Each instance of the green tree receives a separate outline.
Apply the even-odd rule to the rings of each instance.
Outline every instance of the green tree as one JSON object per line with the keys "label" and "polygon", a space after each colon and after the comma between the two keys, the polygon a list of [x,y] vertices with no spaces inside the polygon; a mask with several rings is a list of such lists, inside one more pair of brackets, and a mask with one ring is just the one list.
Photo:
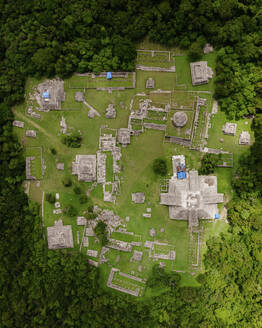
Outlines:
{"label": "green tree", "polygon": [[94,230],[94,231],[96,235],[99,239],[103,247],[104,246],[106,245],[108,241],[107,236],[107,226],[104,222],[100,221],[99,221],[96,226]]}
{"label": "green tree", "polygon": [[214,171],[218,161],[218,156],[214,154],[211,154],[207,153],[202,157],[201,162],[201,166],[199,170],[199,173],[203,175],[207,175],[211,173],[214,173]]}
{"label": "green tree", "polygon": [[164,176],[167,174],[167,165],[166,160],[160,158],[153,160],[153,172],[154,170],[155,174],[158,174]]}

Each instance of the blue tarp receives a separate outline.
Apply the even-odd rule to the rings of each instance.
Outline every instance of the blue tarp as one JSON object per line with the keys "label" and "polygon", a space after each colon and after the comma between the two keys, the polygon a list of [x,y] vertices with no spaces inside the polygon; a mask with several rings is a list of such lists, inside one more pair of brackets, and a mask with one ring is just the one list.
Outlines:
{"label": "blue tarp", "polygon": [[215,219],[219,219],[220,217],[220,216],[217,212],[215,215]]}
{"label": "blue tarp", "polygon": [[185,179],[186,177],[186,172],[182,171],[178,172],[177,173],[177,178],[180,179]]}
{"label": "blue tarp", "polygon": [[111,72],[107,72],[107,79],[112,79],[112,73]]}
{"label": "blue tarp", "polygon": [[42,97],[46,99],[49,99],[50,97],[50,95],[48,91],[44,91],[42,94]]}

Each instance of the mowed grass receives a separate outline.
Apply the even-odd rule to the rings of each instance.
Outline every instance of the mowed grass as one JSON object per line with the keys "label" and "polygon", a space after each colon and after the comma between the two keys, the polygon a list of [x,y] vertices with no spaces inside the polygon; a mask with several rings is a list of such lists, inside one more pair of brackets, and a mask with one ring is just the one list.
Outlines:
{"label": "mowed grass", "polygon": [[174,136],[187,139],[190,139],[192,127],[192,125],[194,117],[194,112],[192,111],[186,111],[187,119],[186,125],[183,127],[179,128],[174,126],[173,121],[173,116],[177,111],[170,110],[169,113],[167,124],[166,134],[169,136]]}
{"label": "mowed grass", "polygon": [[92,79],[91,74],[87,76],[79,76],[75,74],[69,79],[65,80],[65,84],[66,88],[82,89],[87,88],[85,89],[94,88],[92,89],[100,88],[119,87],[123,87],[132,88],[133,84],[133,75],[132,73],[128,73],[128,78],[120,77],[114,77],[110,80],[109,80],[105,77],[97,77],[93,78]]}
{"label": "mowed grass", "polygon": [[139,91],[145,91],[146,83],[146,82],[150,77],[154,79],[155,81],[154,89],[146,89],[147,91],[159,89],[166,90],[172,90],[175,88],[176,82],[176,73],[168,72],[141,71],[137,71],[136,78],[136,89]]}
{"label": "mowed grass", "polygon": [[175,59],[176,66],[177,84],[179,86],[184,86],[187,90],[200,91],[208,91],[213,93],[214,89],[215,68],[216,60],[216,52],[205,55],[203,54],[202,59],[201,57],[200,61],[206,61],[208,62],[208,66],[212,68],[213,72],[213,79],[209,80],[208,84],[205,84],[197,86],[193,86],[192,83],[190,68],[190,61],[188,57],[186,56],[176,56]]}
{"label": "mowed grass", "polygon": [[[186,165],[188,169],[199,169],[201,161],[201,153],[176,144],[163,143],[164,132],[147,130],[142,135],[131,137],[131,144],[122,149],[121,170],[121,190],[115,204],[103,202],[102,186],[99,185],[91,191],[89,198],[97,205],[103,209],[112,209],[114,213],[121,216],[128,232],[132,230],[143,245],[133,247],[132,253],[126,253],[111,249],[106,255],[108,263],[99,266],[101,284],[105,287],[111,266],[119,268],[124,273],[132,273],[146,280],[151,272],[152,266],[160,262],[165,262],[167,271],[175,270],[187,272],[189,267],[189,240],[188,223],[184,221],[169,220],[168,207],[159,204],[160,196],[160,184],[161,178],[154,173],[152,167],[154,159],[161,157],[166,159],[168,164],[168,178],[172,173],[172,167],[171,156],[182,154],[186,155]],[[150,93],[151,89],[145,89],[146,80],[150,77],[155,78],[155,89],[172,90],[176,88],[176,75],[180,84],[180,78],[186,80],[188,90],[197,91],[199,96],[207,97],[210,110],[212,102],[212,95],[200,91],[204,90],[212,92],[212,83],[199,87],[192,87],[189,65],[184,57],[176,57],[176,73],[148,72],[137,71],[137,88],[123,91],[113,91],[110,95],[107,91],[86,90],[84,99],[102,115],[93,119],[88,118],[88,109],[85,105],[75,102],[74,97],[76,91],[81,89],[70,89],[66,86],[66,100],[62,107],[64,111],[54,111],[41,114],[41,120],[33,119],[27,115],[27,104],[14,107],[16,118],[25,122],[25,128],[37,130],[37,139],[24,138],[25,129],[15,129],[17,134],[25,147],[42,146],[45,163],[47,167],[44,178],[38,188],[33,182],[30,192],[32,198],[40,202],[42,191],[49,192],[59,192],[61,196],[61,207],[64,208],[70,204],[77,208],[79,216],[87,209],[88,204],[80,204],[79,197],[73,193],[73,188],[78,185],[84,194],[89,190],[91,183],[78,182],[77,177],[72,175],[72,162],[77,154],[95,154],[99,146],[100,127],[105,124],[109,128],[116,129],[127,126],[129,114],[130,102],[136,93],[147,93],[146,97],[152,99],[153,103],[171,103],[171,93]],[[145,241],[157,241],[173,245],[176,252],[176,257],[175,261],[162,260],[154,262],[149,257],[148,249],[144,247]],[[66,147],[61,141],[62,137],[59,124],[63,115],[68,125],[68,132],[79,130],[83,139],[81,147],[74,149]],[[218,176],[218,191],[230,193],[232,170],[228,169],[215,169]],[[54,220],[61,216],[53,214],[54,206],[45,201],[45,226],[54,225]],[[75,248],[80,249],[76,242],[77,230],[82,238],[82,228],[76,225],[76,217],[72,218],[62,214],[64,224],[72,224],[75,244]],[[181,273],[181,286],[198,286],[194,276],[187,273]],[[187,106],[192,104],[191,93],[180,92],[177,96],[178,105],[183,106],[183,100]],[[146,197],[145,204],[134,204],[131,199],[132,192],[144,192]],[[105,111],[110,103],[114,104],[117,114],[116,119],[109,120],[105,118]],[[206,239],[224,229],[217,221],[215,228],[207,226]],[[130,262],[134,250],[143,251],[143,256],[141,262]],[[89,237],[89,249],[101,250],[101,244],[96,242],[96,237]],[[30,90],[40,82],[30,78],[27,84],[26,96],[28,100]],[[211,145],[215,144],[217,129],[211,129],[209,141]],[[72,178],[72,187],[65,187],[62,182],[65,177]],[[158,290],[153,292],[147,288],[145,298],[164,291]],[[63,162],[65,166],[65,171],[58,171],[55,165],[59,162]],[[152,218],[144,218],[147,208],[151,208]],[[208,58],[210,67],[215,61],[215,55],[211,54]],[[149,232],[154,227],[157,236],[151,237]],[[55,148],[57,152],[54,156],[49,149]],[[125,240],[125,236],[117,233],[119,239]],[[130,216],[130,222],[125,221],[126,216]],[[83,246],[82,251],[85,255],[87,249]],[[244,151],[248,151],[248,147],[241,146]],[[187,65],[187,71],[182,67]],[[163,227],[165,232],[160,232]]]}
{"label": "mowed grass", "polygon": [[34,157],[34,160],[31,160],[30,163],[30,174],[37,179],[42,179],[42,171],[41,152],[41,148],[39,147],[26,147],[25,149],[25,153],[26,157]]}

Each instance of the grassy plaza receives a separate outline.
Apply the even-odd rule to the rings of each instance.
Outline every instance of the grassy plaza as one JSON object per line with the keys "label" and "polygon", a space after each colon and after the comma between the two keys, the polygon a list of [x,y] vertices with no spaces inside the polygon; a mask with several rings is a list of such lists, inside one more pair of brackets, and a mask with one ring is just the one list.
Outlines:
{"label": "grassy plaza", "polygon": [[[53,226],[55,220],[62,218],[64,225],[72,225],[74,244],[74,251],[87,252],[87,248],[101,252],[102,246],[95,236],[89,238],[89,247],[80,246],[85,227],[76,225],[76,216],[84,216],[90,203],[104,209],[109,209],[122,218],[128,232],[133,232],[133,235],[114,231],[110,237],[125,242],[140,242],[141,246],[134,246],[132,249],[144,253],[140,262],[131,261],[132,253],[127,253],[111,248],[105,255],[107,262],[99,266],[102,285],[106,287],[106,282],[111,267],[117,268],[122,272],[134,275],[146,280],[150,274],[153,265],[163,261],[166,265],[166,269],[179,272],[182,286],[193,286],[197,285],[195,272],[191,270],[192,260],[189,255],[190,239],[187,221],[169,220],[168,207],[159,204],[161,178],[154,173],[152,166],[154,159],[159,158],[166,159],[168,164],[168,179],[172,174],[171,155],[185,155],[188,169],[199,169],[202,153],[178,144],[164,142],[165,133],[170,136],[190,139],[194,123],[196,98],[201,97],[207,99],[205,109],[201,107],[199,121],[193,137],[193,146],[199,147],[203,140],[203,132],[206,125],[206,117],[204,112],[211,113],[213,104],[214,78],[206,85],[192,86],[189,63],[186,56],[171,56],[170,62],[168,53],[152,55],[141,52],[138,56],[138,64],[168,68],[174,65],[177,72],[136,71],[136,87],[132,88],[133,76],[130,72],[127,79],[119,78],[109,81],[104,78],[74,75],[65,82],[66,98],[61,110],[40,112],[41,118],[36,119],[28,115],[27,109],[30,103],[35,107],[35,102],[29,99],[34,89],[40,82],[34,79],[27,80],[25,103],[14,107],[15,119],[25,122],[25,129],[37,130],[37,139],[26,138],[23,129],[14,130],[25,148],[25,156],[35,156],[32,171],[41,183],[38,187],[35,181],[30,182],[29,196],[40,204],[44,204],[43,219],[44,227]],[[146,129],[141,135],[131,137],[131,144],[121,148],[120,172],[117,176],[122,185],[114,203],[104,202],[102,186],[98,184],[92,188],[92,182],[79,182],[76,175],[72,175],[72,163],[77,155],[95,154],[99,146],[100,127],[105,126],[112,129],[127,128],[130,111],[130,104],[133,100],[133,110],[139,109],[139,102],[144,99],[151,99],[153,105],[163,108],[169,103],[170,107],[166,124],[166,132]],[[206,141],[205,147],[220,149],[233,153],[233,168],[217,168],[215,172],[218,178],[218,191],[225,194],[225,201],[230,200],[233,195],[230,182],[241,154],[249,152],[249,147],[239,145],[238,141],[241,131],[249,131],[253,140],[250,118],[237,121],[237,132],[235,136],[224,135],[221,128],[227,122],[225,114],[218,109],[218,113],[211,116],[209,132],[209,137]],[[69,132],[81,131],[82,143],[80,148],[69,148],[61,142],[63,135],[59,126],[63,116],[66,121]],[[204,229],[204,241],[222,231],[227,231],[224,204],[220,206],[221,218],[218,222],[206,222],[200,224]],[[144,245],[146,241],[158,241],[172,246],[165,247],[156,246],[155,252],[169,253],[170,247],[176,251],[175,260],[161,260],[153,261],[148,257],[149,250]],[[174,112],[184,109],[189,119],[183,128],[175,128],[171,120]],[[63,210],[62,214],[54,214],[55,206],[42,198],[44,193],[59,194],[60,205]],[[101,115],[90,120],[88,114],[88,108],[83,102],[76,102],[74,98],[75,92],[84,92],[85,101]],[[114,180],[113,159],[111,153],[106,156],[106,172],[107,182]],[[150,112],[147,123],[163,123],[164,114],[160,113]],[[132,202],[131,193],[144,192],[146,200],[144,204],[136,204]],[[105,119],[105,111],[109,103],[115,105],[116,119]],[[114,279],[124,286],[128,285],[133,290],[137,283],[118,275]],[[203,56],[215,73],[215,53]],[[74,190],[78,186],[83,194],[87,194],[88,201],[82,204]],[[150,76],[155,80],[155,88],[146,90],[146,81]],[[65,210],[71,205],[76,208],[77,214],[71,217]],[[128,87],[123,90],[97,90],[94,88],[122,87]],[[142,123],[135,119],[132,125],[134,130],[139,130]],[[62,183],[65,178],[72,179],[72,185],[67,187]],[[143,216],[148,207],[153,215],[149,218]],[[203,257],[205,246],[201,244],[198,256]],[[44,159],[45,171],[42,177],[41,158]],[[64,163],[64,170],[57,170],[57,163]],[[145,297],[151,295],[151,290],[145,290]],[[193,261],[197,259],[197,252],[194,248]],[[150,236],[150,231],[153,227],[156,236]],[[159,89],[170,92],[153,92]],[[194,235],[194,245],[198,236]],[[127,216],[130,221],[124,221]],[[98,261],[93,256],[89,258]],[[110,191],[112,187],[105,187]],[[55,148],[55,154],[51,152]]]}

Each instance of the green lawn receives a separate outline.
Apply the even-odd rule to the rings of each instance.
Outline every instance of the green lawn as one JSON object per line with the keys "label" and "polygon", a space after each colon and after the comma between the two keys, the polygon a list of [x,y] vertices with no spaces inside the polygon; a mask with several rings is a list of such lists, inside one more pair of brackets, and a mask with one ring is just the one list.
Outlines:
{"label": "green lawn", "polygon": [[114,77],[110,80],[106,79],[106,77],[98,77],[92,78],[91,75],[85,76],[79,76],[75,74],[69,79],[65,81],[65,87],[67,88],[80,89],[93,89],[98,88],[119,87],[123,87],[132,88],[133,84],[133,75],[132,73],[128,73],[128,78],[120,77]]}
{"label": "green lawn", "polygon": [[205,55],[202,56],[201,61],[204,60],[208,62],[208,66],[212,67],[213,73],[213,77],[209,82],[208,84],[201,85],[197,86],[193,86],[192,83],[190,68],[190,61],[187,56],[176,56],[175,59],[176,67],[177,85],[180,86],[184,86],[185,89],[195,91],[208,91],[212,93],[213,93],[214,87],[215,68],[216,60],[216,52]]}
{"label": "green lawn", "polygon": [[166,90],[172,90],[175,88],[176,82],[176,73],[167,72],[141,71],[137,71],[136,78],[136,87],[137,91],[141,91],[145,89],[147,79],[151,77],[155,80],[155,84],[154,89],[146,89],[147,91],[155,90],[159,89]]}
{"label": "green lawn", "polygon": [[28,157],[34,157],[35,159],[31,161],[30,162],[30,170],[31,176],[33,176],[37,179],[41,179],[43,178],[42,171],[42,155],[41,157],[42,152],[41,147],[26,147],[25,150],[25,156]]}
{"label": "green lawn", "polygon": [[[154,264],[165,262],[167,271],[181,271],[181,286],[198,286],[195,275],[189,274],[189,246],[190,242],[187,221],[169,220],[168,207],[159,204],[160,194],[160,177],[154,174],[152,166],[153,160],[160,157],[167,160],[168,168],[168,178],[172,173],[171,155],[185,154],[186,160],[186,166],[190,169],[199,169],[201,161],[202,153],[187,148],[176,144],[164,143],[164,131],[145,130],[143,134],[131,137],[131,144],[121,148],[122,156],[120,164],[122,170],[119,175],[121,182],[121,191],[115,203],[104,203],[102,185],[98,185],[90,192],[91,183],[79,182],[76,176],[72,176],[72,164],[77,154],[95,154],[99,146],[100,129],[102,125],[112,129],[127,127],[130,113],[130,101],[134,99],[133,109],[138,109],[139,99],[149,98],[155,106],[169,104],[190,108],[197,95],[207,99],[207,107],[210,112],[212,104],[213,80],[206,85],[192,87],[189,63],[186,56],[175,57],[176,67],[176,73],[148,72],[137,71],[137,89],[108,92],[91,89],[85,90],[85,100],[98,111],[101,116],[90,119],[88,115],[88,108],[84,105],[75,101],[74,97],[76,91],[80,91],[89,80],[75,76],[65,83],[66,100],[62,105],[62,111],[41,112],[41,119],[37,120],[27,115],[27,107],[30,102],[36,107],[35,101],[29,101],[29,95],[40,81],[29,79],[26,85],[26,103],[14,107],[14,113],[17,119],[25,122],[24,129],[13,128],[26,150],[26,155],[31,147],[42,147],[42,153],[46,167],[45,174],[39,187],[35,182],[30,183],[30,197],[41,204],[42,192],[60,193],[61,208],[65,208],[70,204],[76,208],[78,215],[82,215],[91,203],[97,205],[103,209],[112,209],[115,213],[123,218],[123,223],[128,231],[134,232],[133,236],[117,232],[112,233],[112,237],[124,241],[141,241],[142,246],[134,246],[132,252],[126,253],[111,249],[106,254],[109,263],[99,266],[101,283],[106,289],[106,283],[111,267],[119,268],[122,272],[130,274],[134,272],[139,277],[147,279]],[[234,153],[234,169],[216,168],[215,173],[218,177],[218,192],[223,192],[227,201],[232,195],[231,180],[238,161],[241,154],[249,151],[249,147],[238,146],[238,137],[242,130],[251,131],[251,120],[238,121],[237,136],[224,136],[221,129],[226,120],[225,115],[219,111],[211,120],[212,127],[209,131],[209,137],[206,147],[221,148]],[[176,257],[174,261],[166,260],[153,261],[148,256],[148,249],[144,247],[145,241],[157,241],[173,245],[176,252]],[[60,215],[53,214],[54,205],[44,202],[44,221],[45,227],[54,225],[54,220],[62,217],[64,224],[71,224],[73,231],[75,250],[79,250],[76,240],[78,230],[81,238],[84,228],[76,226],[76,217],[71,218],[64,213]],[[65,117],[69,132],[80,130],[83,140],[80,148],[68,148],[61,142],[60,121],[62,116]],[[201,223],[205,227],[204,240],[227,229],[226,221],[222,219],[212,223],[207,222]],[[155,79],[155,89],[169,90],[173,93],[154,93],[144,87],[149,76]],[[80,204],[78,195],[72,192],[75,186],[79,186],[84,194],[88,192],[89,201],[85,204]],[[131,194],[135,192],[144,192],[146,197],[145,204],[136,204],[132,202]],[[114,104],[117,114],[115,119],[105,119],[105,111],[109,104]],[[113,174],[112,165],[113,159],[111,154],[107,153],[107,181],[111,181]],[[173,135],[185,136],[184,131],[191,126],[194,112],[186,110],[189,117],[187,126]],[[97,250],[100,254],[101,244],[97,242],[95,237],[89,237],[89,249]],[[138,262],[130,261],[134,250],[143,252],[142,260]],[[37,139],[25,138],[25,129],[37,130]],[[214,68],[216,53],[202,57],[207,59],[210,66]],[[164,291],[147,289],[144,297],[150,297]],[[72,186],[66,188],[61,181],[66,177],[70,177],[72,181]],[[55,165],[62,161],[65,165],[64,171],[58,171]],[[142,214],[147,212],[147,208],[151,208],[152,218],[144,218]],[[148,119],[157,122],[161,119],[152,112]],[[80,89],[70,89],[69,86],[75,85],[81,81]],[[142,123],[134,120],[133,127],[140,128]],[[153,227],[156,232],[156,237],[151,237],[149,233]],[[176,83],[185,85],[185,89],[179,91]],[[136,93],[146,93],[145,97],[135,97]],[[50,152],[51,148],[57,149],[55,156]],[[82,251],[85,255],[87,250],[83,246]],[[125,217],[130,216],[130,221],[126,222]],[[221,138],[225,139],[223,143],[219,142]],[[118,81],[111,80],[111,85]],[[205,252],[204,246],[200,254]],[[97,80],[102,83],[109,82]],[[160,232],[163,227],[165,232]]]}
{"label": "green lawn", "polygon": [[172,120],[173,119],[173,115],[179,111],[170,110],[169,113],[167,124],[167,128],[166,133],[168,136],[174,136],[187,139],[190,139],[191,135],[192,126],[194,117],[194,112],[192,111],[186,111],[187,118],[187,122],[185,126],[180,128],[175,127]]}

